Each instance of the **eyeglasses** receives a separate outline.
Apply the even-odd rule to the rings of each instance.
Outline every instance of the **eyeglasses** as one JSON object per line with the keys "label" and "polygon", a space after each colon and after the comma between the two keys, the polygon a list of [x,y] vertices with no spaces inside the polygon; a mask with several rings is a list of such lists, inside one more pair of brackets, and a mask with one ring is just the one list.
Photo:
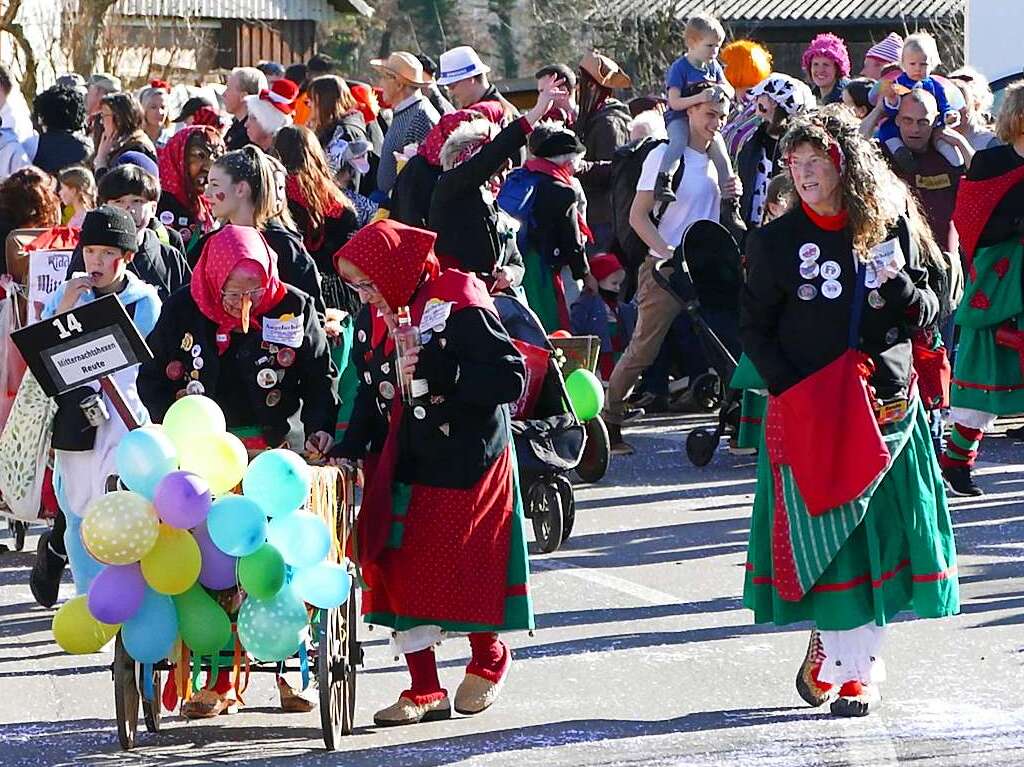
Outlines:
{"label": "eyeglasses", "polygon": [[263,296],[267,288],[257,288],[252,290],[242,291],[221,291],[223,301],[241,302],[243,298],[248,297],[254,302]]}
{"label": "eyeglasses", "polygon": [[351,287],[360,292],[375,292],[377,289],[374,283],[369,280],[364,281],[350,283]]}
{"label": "eyeglasses", "polygon": [[831,167],[832,163],[828,158],[817,156],[812,157],[806,160],[798,160],[790,156],[784,158],[784,165],[789,169],[791,174],[795,172],[816,172],[826,167]]}

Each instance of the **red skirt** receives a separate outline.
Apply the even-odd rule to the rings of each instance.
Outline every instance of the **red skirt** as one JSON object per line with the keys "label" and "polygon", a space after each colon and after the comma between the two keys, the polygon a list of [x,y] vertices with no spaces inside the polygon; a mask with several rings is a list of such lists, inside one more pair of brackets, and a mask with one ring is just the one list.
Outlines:
{"label": "red skirt", "polygon": [[[506,449],[471,489],[460,489],[412,485],[404,515],[396,496],[391,541],[377,563],[365,566],[363,576],[369,588],[363,592],[362,613],[443,624],[479,624],[502,625],[505,615],[508,565],[512,532],[514,495],[511,451]],[[373,471],[372,462],[368,462],[367,471]]]}

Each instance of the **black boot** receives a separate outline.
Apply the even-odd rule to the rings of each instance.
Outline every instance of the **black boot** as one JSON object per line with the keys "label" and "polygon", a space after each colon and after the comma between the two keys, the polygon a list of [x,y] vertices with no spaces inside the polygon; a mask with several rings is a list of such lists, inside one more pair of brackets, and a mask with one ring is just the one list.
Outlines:
{"label": "black boot", "polygon": [[67,558],[52,551],[49,545],[50,538],[52,533],[48,531],[41,535],[37,547],[37,556],[30,577],[30,589],[37,603],[46,608],[52,607],[57,602],[60,583],[64,569],[67,563]]}
{"label": "black boot", "polygon": [[612,455],[632,455],[635,451],[633,446],[625,442],[621,433],[621,426],[618,424],[606,423]]}
{"label": "black boot", "polygon": [[956,496],[967,497],[983,496],[984,491],[976,485],[971,475],[971,469],[966,466],[949,466],[942,469],[942,473],[945,484],[950,493]]}

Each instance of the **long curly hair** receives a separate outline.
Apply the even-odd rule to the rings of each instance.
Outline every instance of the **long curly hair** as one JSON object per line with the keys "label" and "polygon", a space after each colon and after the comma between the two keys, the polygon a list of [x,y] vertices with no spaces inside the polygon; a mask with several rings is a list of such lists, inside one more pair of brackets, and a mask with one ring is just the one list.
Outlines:
{"label": "long curly hair", "polygon": [[0,184],[0,215],[16,228],[54,227],[60,223],[61,213],[61,204],[57,194],[55,180],[51,176],[35,166],[28,166],[15,171]]}
{"label": "long curly hair", "polygon": [[899,183],[875,144],[860,135],[857,123],[847,109],[837,104],[828,106],[816,112],[794,117],[781,142],[781,154],[786,157],[798,146],[808,144],[828,155],[830,147],[837,146],[844,161],[840,184],[842,206],[848,213],[854,248],[858,258],[866,262],[869,258],[869,250],[885,240],[894,225],[907,208],[906,187]]}

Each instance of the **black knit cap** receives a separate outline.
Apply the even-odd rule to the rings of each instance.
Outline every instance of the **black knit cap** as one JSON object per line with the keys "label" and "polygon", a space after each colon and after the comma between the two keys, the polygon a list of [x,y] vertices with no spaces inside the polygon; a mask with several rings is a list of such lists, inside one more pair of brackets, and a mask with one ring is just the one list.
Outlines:
{"label": "black knit cap", "polygon": [[583,154],[586,150],[574,133],[560,126],[554,127],[546,125],[539,125],[534,127],[529,138],[529,150],[532,155],[539,158],[547,158],[570,154]]}
{"label": "black knit cap", "polygon": [[136,252],[138,248],[137,231],[134,221],[125,211],[109,205],[103,205],[87,213],[83,222],[79,242],[81,246],[97,245],[114,247],[125,251]]}

